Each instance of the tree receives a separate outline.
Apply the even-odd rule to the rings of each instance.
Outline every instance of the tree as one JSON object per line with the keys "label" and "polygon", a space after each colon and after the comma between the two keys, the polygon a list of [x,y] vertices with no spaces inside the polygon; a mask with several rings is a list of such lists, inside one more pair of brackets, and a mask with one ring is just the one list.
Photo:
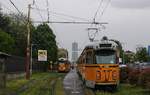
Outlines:
{"label": "tree", "polygon": [[145,47],[141,47],[137,49],[136,56],[136,61],[142,62],[146,62],[150,59],[149,58],[147,51]]}
{"label": "tree", "polygon": [[[124,57],[123,53],[124,55],[124,49],[123,51],[122,44],[121,45],[120,41],[113,39],[111,39],[109,40],[115,42],[118,46],[120,53],[120,58],[122,58]],[[124,60],[125,59],[123,59],[123,60]]]}
{"label": "tree", "polygon": [[10,29],[9,31],[6,31],[13,37],[15,41],[14,54],[15,55],[20,56],[24,56],[22,57],[26,56],[26,49],[27,45],[26,47],[27,41],[27,25],[26,27],[27,20],[25,19],[28,19],[24,16],[19,14],[12,14],[9,16],[11,20],[10,27],[9,25]]}
{"label": "tree", "polygon": [[[15,46],[14,44],[13,50],[13,52],[14,50],[13,55],[22,56],[24,57],[26,54],[26,48],[27,40],[26,42],[27,36],[27,25],[26,27],[27,21],[27,17],[21,14],[4,14],[0,13],[0,28],[5,32],[9,34],[14,40]],[[32,27],[31,28],[34,26],[31,24]]]}
{"label": "tree", "polygon": [[135,53],[131,51],[125,51],[124,53],[124,57],[125,63],[134,63],[135,61]]}
{"label": "tree", "polygon": [[14,43],[14,39],[8,34],[4,32],[0,29],[0,51],[3,52],[11,54],[13,51]]}
{"label": "tree", "polygon": [[10,22],[11,22],[9,17],[8,16],[3,14],[0,12],[0,25],[1,31],[2,29],[5,33],[6,32],[11,29],[10,28],[9,25],[10,27]]}
{"label": "tree", "polygon": [[55,38],[57,37],[53,34],[53,32],[50,27],[46,24],[40,24],[40,26],[39,24],[33,33],[32,31],[32,43],[34,47],[33,48],[33,57],[36,57],[37,59],[37,50],[40,49],[47,50],[48,54],[48,60],[54,62],[57,60],[57,47]]}

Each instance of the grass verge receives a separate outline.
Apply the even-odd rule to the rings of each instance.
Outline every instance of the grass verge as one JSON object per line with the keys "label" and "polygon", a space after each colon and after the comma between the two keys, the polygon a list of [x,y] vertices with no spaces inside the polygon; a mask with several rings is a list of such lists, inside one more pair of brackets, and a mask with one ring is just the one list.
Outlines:
{"label": "grass verge", "polygon": [[149,92],[150,94],[150,91],[145,89],[143,89],[140,87],[134,86],[127,84],[121,84],[118,90],[119,91],[117,91],[113,93],[105,91],[102,91],[96,92],[96,95],[146,95],[150,95]]}
{"label": "grass verge", "polygon": [[59,78],[56,82],[55,88],[56,94],[57,95],[65,95],[63,85],[63,78]]}
{"label": "grass verge", "polygon": [[7,87],[4,89],[0,89],[0,95],[12,95],[10,94],[17,95],[50,95],[50,91],[51,87],[50,85],[51,81],[57,78],[57,77],[64,76],[64,74],[54,73],[34,73],[31,78],[30,80],[27,80],[23,78],[18,79],[14,80],[11,80],[7,82]]}

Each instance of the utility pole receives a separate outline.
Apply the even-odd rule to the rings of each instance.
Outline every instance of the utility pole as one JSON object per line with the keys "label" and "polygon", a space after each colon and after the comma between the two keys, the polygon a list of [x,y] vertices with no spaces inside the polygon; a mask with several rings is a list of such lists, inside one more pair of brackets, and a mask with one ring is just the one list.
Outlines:
{"label": "utility pole", "polygon": [[26,58],[26,79],[28,79],[29,81],[30,77],[30,55],[31,57],[30,49],[31,51],[30,44],[31,46],[30,41],[30,33],[31,35],[30,26],[30,14],[31,4],[29,4],[28,7],[28,16],[27,29],[27,45]]}

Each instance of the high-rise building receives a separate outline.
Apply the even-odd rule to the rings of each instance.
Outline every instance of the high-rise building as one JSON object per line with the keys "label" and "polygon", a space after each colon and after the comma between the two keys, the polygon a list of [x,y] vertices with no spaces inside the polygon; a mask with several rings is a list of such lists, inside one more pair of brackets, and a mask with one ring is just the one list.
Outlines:
{"label": "high-rise building", "polygon": [[148,47],[148,53],[150,57],[150,44]]}
{"label": "high-rise building", "polygon": [[78,58],[78,43],[77,42],[73,42],[72,45],[72,62],[76,62]]}

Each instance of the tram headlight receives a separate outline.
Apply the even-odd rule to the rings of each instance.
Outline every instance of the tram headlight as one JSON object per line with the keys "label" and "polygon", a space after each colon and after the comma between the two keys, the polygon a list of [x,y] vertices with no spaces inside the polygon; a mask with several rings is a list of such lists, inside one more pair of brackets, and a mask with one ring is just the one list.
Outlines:
{"label": "tram headlight", "polygon": [[66,67],[63,67],[63,71],[65,68]]}

